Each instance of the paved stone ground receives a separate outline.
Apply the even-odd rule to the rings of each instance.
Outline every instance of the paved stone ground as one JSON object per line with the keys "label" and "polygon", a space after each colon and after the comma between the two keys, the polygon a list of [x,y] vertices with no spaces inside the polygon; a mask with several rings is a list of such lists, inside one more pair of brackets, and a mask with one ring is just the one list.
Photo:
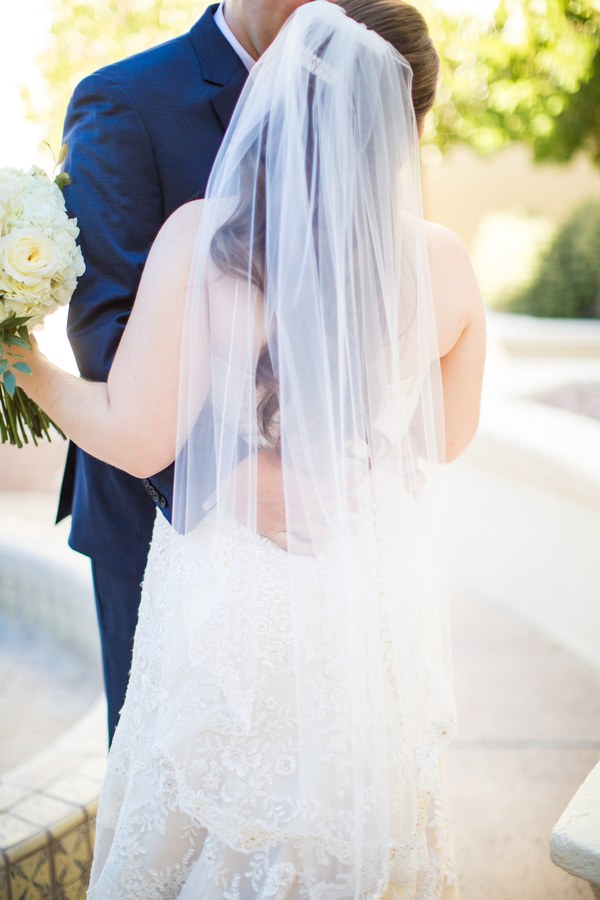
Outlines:
{"label": "paved stone ground", "polygon": [[507,613],[475,600],[456,596],[452,600],[452,617],[455,681],[459,711],[459,734],[448,755],[447,777],[462,900],[573,900],[593,897],[589,886],[553,865],[548,852],[551,830],[578,787],[600,758],[600,674],[559,646]]}
{"label": "paved stone ground", "polygon": [[[591,900],[591,891],[585,883],[569,876],[551,863],[548,850],[551,830],[570,799],[600,757],[600,674],[502,609],[493,608],[473,598],[452,597],[452,621],[456,687],[460,720],[459,734],[449,753],[447,770],[450,808],[455,841],[461,900]],[[66,527],[53,528],[54,494],[0,493],[0,536],[9,530],[27,528],[33,543],[48,551],[66,541]],[[48,681],[42,652],[34,643],[29,667],[22,681],[36,711],[36,735],[51,738],[58,718],[39,690]],[[5,692],[0,691],[0,745],[5,743],[16,714]],[[14,646],[7,631],[8,654],[18,654],[27,637],[14,631]],[[67,693],[75,670],[65,663],[63,688]],[[6,682],[0,667],[0,683]]]}
{"label": "paved stone ground", "polygon": [[585,415],[600,421],[600,384],[596,383],[588,384],[572,384],[561,387],[549,392],[540,394],[535,397],[537,401]]}

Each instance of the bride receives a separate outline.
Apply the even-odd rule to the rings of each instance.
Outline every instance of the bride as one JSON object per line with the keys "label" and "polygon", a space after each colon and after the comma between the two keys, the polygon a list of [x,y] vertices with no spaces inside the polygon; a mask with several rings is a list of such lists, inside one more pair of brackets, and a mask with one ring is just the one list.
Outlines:
{"label": "bride", "polygon": [[[34,347],[19,383],[85,451],[142,478],[177,460],[172,526],[158,512],[144,583],[128,693],[111,751],[100,806],[89,897],[104,900],[292,898],[452,898],[458,896],[444,790],[444,757],[456,728],[436,480],[441,463],[459,455],[477,426],[484,351],[482,306],[465,251],[451,232],[422,221],[417,137],[433,97],[438,62],[418,13],[411,66],[391,43],[398,28],[386,0],[347,0],[338,6],[316,0],[296,10],[250,76],[217,159],[205,200],[188,203],[167,220],[152,249],[131,316],[106,384],[86,382],[58,370]],[[256,459],[269,454],[278,471],[286,525],[274,541],[260,535],[261,482]]]}

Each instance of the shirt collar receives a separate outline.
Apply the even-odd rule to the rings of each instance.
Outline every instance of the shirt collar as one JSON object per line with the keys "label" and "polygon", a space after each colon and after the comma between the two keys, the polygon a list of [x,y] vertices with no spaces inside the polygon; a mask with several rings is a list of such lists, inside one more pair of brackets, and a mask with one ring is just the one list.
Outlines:
{"label": "shirt collar", "polygon": [[255,61],[237,39],[227,23],[224,13],[225,0],[222,1],[214,15],[214,21],[217,26],[225,38],[232,47],[241,60],[249,72],[255,64]]}

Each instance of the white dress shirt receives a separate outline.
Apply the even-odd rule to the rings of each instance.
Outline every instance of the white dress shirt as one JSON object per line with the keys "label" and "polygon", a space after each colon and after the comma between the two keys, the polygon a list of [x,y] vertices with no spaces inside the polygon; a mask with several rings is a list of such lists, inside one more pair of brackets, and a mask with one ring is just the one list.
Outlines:
{"label": "white dress shirt", "polygon": [[223,0],[220,4],[214,16],[215,23],[223,35],[239,57],[249,72],[254,65],[255,61],[238,40],[230,28],[225,18],[224,11],[225,2]]}

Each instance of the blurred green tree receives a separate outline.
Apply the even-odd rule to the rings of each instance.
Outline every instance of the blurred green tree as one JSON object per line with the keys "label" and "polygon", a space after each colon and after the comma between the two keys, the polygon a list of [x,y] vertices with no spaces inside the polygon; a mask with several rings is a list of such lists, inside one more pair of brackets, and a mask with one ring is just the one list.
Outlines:
{"label": "blurred green tree", "polygon": [[[500,0],[492,19],[451,15],[452,3],[440,4],[439,0],[412,0],[426,15],[442,57],[442,81],[433,121],[426,138],[444,150],[454,142],[466,143],[479,152],[491,153],[516,140],[531,146],[535,160],[566,161],[582,150],[600,167],[600,0]],[[39,98],[28,97],[30,114],[45,123],[50,142],[58,147],[66,105],[76,82],[94,69],[165,40],[189,28],[208,4],[206,0],[52,0],[53,24],[48,45],[39,62],[50,93],[46,102]]]}
{"label": "blurred green tree", "polygon": [[591,201],[574,210],[557,231],[552,241],[540,256],[537,269],[529,281],[506,298],[500,307],[510,312],[546,317],[600,319],[600,257],[598,250],[600,243],[600,201]]}
{"label": "blurred green tree", "polygon": [[582,150],[596,166],[600,166],[600,3],[596,0],[501,0],[490,22],[475,18],[457,18],[447,14],[434,20],[443,57],[443,75],[439,101],[436,111],[436,142],[442,150],[453,142],[463,142],[483,153],[493,152],[512,142],[523,142],[531,147],[535,161],[566,162]]}

